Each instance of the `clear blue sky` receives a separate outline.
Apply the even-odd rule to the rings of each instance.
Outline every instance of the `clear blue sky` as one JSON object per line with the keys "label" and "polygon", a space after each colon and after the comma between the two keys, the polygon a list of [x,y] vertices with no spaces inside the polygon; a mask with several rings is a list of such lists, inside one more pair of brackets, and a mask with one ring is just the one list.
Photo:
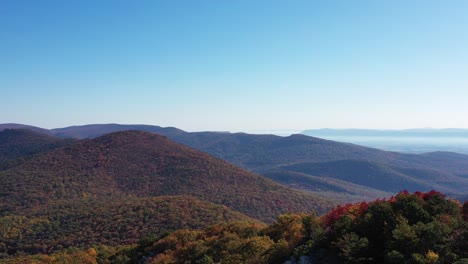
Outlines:
{"label": "clear blue sky", "polygon": [[206,130],[246,131],[259,129],[358,128],[468,127],[468,1],[390,0],[370,1],[294,1],[217,0],[207,1],[152,0],[144,1],[47,1],[1,0],[0,5],[0,123],[15,122],[50,128],[89,123],[139,123],[178,127],[189,131]]}

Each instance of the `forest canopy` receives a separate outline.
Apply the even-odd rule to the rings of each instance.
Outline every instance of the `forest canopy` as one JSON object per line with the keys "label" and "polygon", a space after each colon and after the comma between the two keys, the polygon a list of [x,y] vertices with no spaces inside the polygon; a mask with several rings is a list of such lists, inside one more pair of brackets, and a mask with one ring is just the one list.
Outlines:
{"label": "forest canopy", "polygon": [[26,263],[33,258],[38,263],[47,263],[46,260],[64,258],[74,256],[89,260],[93,263],[135,263],[144,260],[144,263],[325,263],[397,263],[402,264],[425,263],[468,263],[468,201],[463,204],[448,198],[436,191],[410,193],[404,190],[392,198],[338,206],[321,216],[310,214],[286,214],[279,216],[270,226],[259,222],[245,221],[217,224],[202,230],[181,229],[158,237],[149,234],[141,239],[137,245],[120,249],[96,246],[90,249],[84,249],[80,252],[57,253],[50,256],[42,255],[11,259],[7,263]]}

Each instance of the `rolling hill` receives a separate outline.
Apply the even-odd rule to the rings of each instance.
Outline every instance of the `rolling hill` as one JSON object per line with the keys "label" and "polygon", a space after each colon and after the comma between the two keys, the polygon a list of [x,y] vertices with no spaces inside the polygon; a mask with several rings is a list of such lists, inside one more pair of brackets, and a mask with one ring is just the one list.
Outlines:
{"label": "rolling hill", "polygon": [[164,135],[168,134],[175,135],[180,134],[185,132],[176,128],[168,127],[170,128],[165,128],[157,126],[145,125],[132,125],[110,124],[92,124],[90,125],[74,126],[49,130],[49,132],[58,137],[67,138],[78,138],[76,139],[93,138],[98,137],[103,135],[115,132],[130,130],[134,130],[150,132]]}
{"label": "rolling hill", "polygon": [[275,181],[296,189],[312,192],[331,199],[336,200],[341,204],[345,204],[351,201],[369,201],[374,199],[377,197],[391,197],[393,193],[379,190],[361,185],[355,184],[351,182],[337,179],[332,177],[328,177],[312,176],[313,175],[292,171],[284,171],[278,170],[268,173],[263,174],[267,177]]}
{"label": "rolling hill", "polygon": [[391,167],[373,162],[358,160],[342,160],[337,161],[318,163],[301,163],[282,167],[282,170],[298,172],[310,175],[314,175],[328,178],[332,178],[365,186],[379,190],[387,190],[391,192],[397,192],[400,190],[406,189],[410,191],[425,190],[433,188],[444,191],[448,191],[457,188],[464,189],[468,189],[468,182],[463,178],[457,177],[434,170],[426,170]]}
{"label": "rolling hill", "polygon": [[34,126],[27,125],[14,123],[2,123],[4,124],[0,124],[0,131],[2,131],[6,129],[24,129],[33,131],[44,134],[49,135],[53,135],[53,133],[51,130],[38,127]]}
{"label": "rolling hill", "polygon": [[143,197],[138,198],[125,196],[108,198],[99,197],[68,200],[57,200],[47,205],[18,211],[14,214],[10,214],[0,217],[0,263],[2,257],[22,254],[51,253],[55,251],[72,247],[86,248],[92,245],[98,245],[115,246],[135,243],[142,237],[150,234],[156,236],[182,228],[192,228],[197,229],[223,222],[241,221],[258,222],[256,220],[234,211],[224,206],[201,200],[194,197],[177,195],[173,196]]}
{"label": "rolling hill", "polygon": [[27,129],[5,129],[0,132],[0,169],[4,169],[8,167],[11,167],[22,162],[26,159],[28,159],[35,155],[47,152],[51,150],[71,145],[71,144],[77,140],[71,139],[63,139],[54,137]]}
{"label": "rolling hill", "polygon": [[[174,128],[164,128],[156,126],[106,124],[104,125],[93,125],[79,126],[50,130],[50,133],[63,137],[90,138],[112,131],[132,129],[143,130],[163,135],[175,141],[210,154],[235,164],[253,172],[268,176],[280,173],[288,172],[289,166],[302,166],[302,169],[289,171],[303,173],[309,170],[307,182],[312,177],[327,177],[341,182],[334,182],[344,188],[350,183],[357,184],[364,188],[371,188],[376,195],[370,199],[379,198],[382,192],[394,192],[403,189],[423,188],[420,191],[427,191],[431,189],[438,189],[454,196],[461,197],[465,194],[468,180],[468,155],[446,152],[439,152],[420,154],[406,154],[369,148],[347,143],[338,142],[302,135],[294,135],[287,137],[283,137],[272,135],[253,135],[242,133],[201,132],[187,132]],[[363,174],[388,184],[372,184],[367,181],[360,180]],[[332,173],[333,170],[340,170],[347,175],[338,176]],[[297,186],[310,186],[310,184],[297,182],[297,176],[295,180]],[[333,188],[326,190],[322,188],[323,191],[335,192]],[[344,191],[337,194],[349,194]],[[362,198],[369,198],[365,194]],[[310,169],[304,168],[310,165]],[[273,177],[275,181],[279,177]],[[314,191],[313,187],[308,191]]]}
{"label": "rolling hill", "polygon": [[55,250],[72,246],[86,247],[93,244],[116,245],[136,242],[138,238],[147,233],[160,235],[166,231],[187,227],[202,228],[221,221],[228,222],[236,220],[261,221],[271,222],[277,215],[288,212],[312,212],[323,213],[334,205],[327,199],[288,188],[204,153],[174,142],[163,136],[141,131],[124,131],[109,134],[93,139],[77,141],[72,145],[54,149],[34,156],[13,167],[0,171],[0,252],[9,255],[19,252],[34,253],[49,253]]}
{"label": "rolling hill", "polygon": [[142,197],[166,195],[190,195],[205,200],[224,205],[250,216],[265,220],[273,219],[276,215],[289,211],[307,211],[316,210],[320,213],[327,209],[331,204],[317,197],[288,189],[265,178],[254,174],[204,153],[176,143],[162,136],[140,131],[125,131],[105,135],[96,139],[81,141],[69,147],[58,149],[37,157],[13,168],[0,172],[1,187],[0,192],[4,208],[23,206],[30,207],[47,203],[60,199],[74,199],[86,197],[103,197],[127,195]]}

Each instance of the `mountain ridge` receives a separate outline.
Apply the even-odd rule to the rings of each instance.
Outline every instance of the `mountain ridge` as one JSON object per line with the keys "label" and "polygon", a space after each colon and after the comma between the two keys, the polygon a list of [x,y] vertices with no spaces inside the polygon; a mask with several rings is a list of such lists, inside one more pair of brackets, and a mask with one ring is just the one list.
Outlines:
{"label": "mountain ridge", "polygon": [[[177,143],[157,134],[139,131],[123,131],[104,135],[95,139],[80,141],[68,147],[53,150],[17,166],[0,172],[0,177],[3,184],[0,192],[4,206],[27,204],[31,206],[40,205],[54,199],[75,199],[85,196],[109,196],[125,194],[137,197],[168,195],[189,195],[230,207],[245,214],[265,220],[287,211],[297,211],[317,209],[320,213],[331,205],[323,199],[288,189],[261,176],[256,175],[210,155]],[[317,200],[317,205],[299,203],[301,199]],[[31,189],[30,181],[36,183],[35,189]],[[11,195],[17,192],[24,193],[20,196]]]}
{"label": "mountain ridge", "polygon": [[77,141],[72,144],[35,155],[14,166],[0,171],[0,249],[0,253],[9,255],[22,254],[50,253],[62,248],[91,246],[97,243],[108,246],[133,243],[142,236],[149,233],[159,236],[168,231],[183,228],[205,228],[216,223],[236,221],[271,222],[279,215],[289,212],[323,213],[336,204],[328,199],[286,187],[208,154],[170,140],[165,136],[143,131],[119,131],[95,138]]}
{"label": "mountain ridge", "polygon": [[[188,132],[175,128],[164,128],[156,126],[107,124],[103,125],[96,124],[94,125],[69,127],[63,130],[55,130],[60,132],[62,137],[74,135],[79,131],[79,136],[86,138],[115,129],[122,130],[136,128],[163,135],[175,141],[207,153],[230,162],[253,172],[267,176],[271,173],[277,171],[284,171],[284,167],[301,163],[317,163],[332,162],[340,160],[364,161],[398,169],[394,174],[420,181],[420,171],[426,171],[432,174],[447,175],[457,181],[464,183],[459,186],[465,186],[465,182],[468,177],[468,155],[448,152],[438,152],[419,154],[409,154],[380,150],[361,146],[349,143],[345,143],[322,139],[299,134],[286,137],[271,135],[254,135],[242,133],[194,132]],[[442,188],[446,193],[461,196],[467,191],[453,183],[442,183]],[[392,192],[397,191],[396,185],[377,191]],[[427,186],[426,191],[436,188],[441,185]],[[372,187],[365,184],[363,187]]]}

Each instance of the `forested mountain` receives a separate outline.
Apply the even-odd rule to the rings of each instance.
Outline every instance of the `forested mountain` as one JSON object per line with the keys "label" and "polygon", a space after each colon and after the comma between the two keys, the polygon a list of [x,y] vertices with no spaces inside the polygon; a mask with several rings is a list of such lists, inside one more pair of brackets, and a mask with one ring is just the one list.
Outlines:
{"label": "forested mountain", "polygon": [[50,253],[60,250],[74,247],[85,248],[95,245],[116,246],[136,243],[140,238],[149,234],[158,236],[170,231],[184,228],[199,229],[222,222],[242,221],[257,222],[256,220],[234,211],[225,206],[208,202],[189,196],[176,196],[138,197],[125,196],[101,197],[92,197],[55,200],[44,205],[25,208],[18,208],[14,211],[4,211],[0,217],[0,264],[3,257],[25,254]]}
{"label": "forested mountain", "polygon": [[[326,203],[320,205],[318,197],[293,191],[260,176],[253,174],[207,154],[176,143],[156,134],[138,131],[125,131],[105,135],[95,139],[78,142],[72,146],[55,150],[35,158],[11,169],[0,172],[2,199],[7,206],[18,206],[24,204],[43,204],[55,199],[70,199],[88,196],[131,195],[139,197],[165,195],[190,195],[219,204],[223,204],[251,216],[266,220],[286,211],[300,211],[317,209],[320,213],[330,205]],[[305,199],[311,201],[316,198],[316,203],[301,203]],[[33,180],[35,186],[30,186]]]}
{"label": "forested mountain", "polygon": [[427,193],[414,193],[402,192],[388,200],[379,200],[368,203],[347,204],[336,208],[323,216],[290,214],[281,216],[270,226],[264,227],[252,224],[240,223],[216,226],[200,231],[180,230],[154,242],[151,246],[145,248],[145,252],[151,263],[180,263],[198,261],[198,263],[287,263],[291,264],[300,263],[330,264],[353,263],[392,263],[399,264],[425,263],[462,264],[468,262],[468,202],[464,205],[445,198],[442,194],[432,191]]}
{"label": "forested mountain", "polygon": [[105,135],[94,139],[79,141],[70,146],[56,149],[34,157],[16,166],[0,171],[0,224],[2,235],[0,250],[4,254],[14,254],[18,251],[33,252],[51,252],[59,247],[84,246],[99,243],[110,245],[134,242],[146,232],[161,234],[166,230],[187,227],[200,228],[222,221],[254,219],[264,221],[272,221],[277,215],[288,212],[312,212],[323,213],[334,204],[323,198],[293,190],[204,153],[174,142],[162,136],[142,131],[125,131]]}
{"label": "forested mountain", "polygon": [[[140,125],[99,124],[95,125],[78,126],[49,130],[50,133],[63,137],[92,138],[108,132],[132,129],[147,131],[163,135],[175,141],[194,148],[203,151],[252,171],[266,176],[275,175],[272,179],[292,187],[315,192],[316,188],[309,185],[311,177],[319,177],[325,180],[331,179],[340,180],[337,184],[342,186],[337,189],[329,185],[323,185],[321,189],[322,194],[339,199],[349,197],[354,200],[375,199],[385,193],[394,193],[402,189],[427,191],[433,189],[437,189],[455,197],[463,197],[467,194],[468,178],[468,155],[446,152],[439,152],[420,154],[405,154],[374,149],[351,144],[332,141],[301,135],[294,135],[287,137],[283,137],[272,135],[254,135],[242,133],[204,132],[187,132],[174,128],[164,128],[156,126]],[[348,183],[356,184],[367,190],[365,195],[360,196],[359,188],[353,191],[345,188]],[[299,177],[290,178],[295,173],[300,173],[309,178]],[[289,175],[288,183],[279,179],[286,179],[285,175]],[[324,187],[330,186],[330,190]],[[364,179],[373,179],[368,181]]]}
{"label": "forested mountain", "polygon": [[71,139],[63,139],[54,137],[27,129],[5,129],[0,132],[0,169],[4,169],[20,163],[27,159],[31,158],[34,155],[47,152],[48,151],[70,145],[77,140]]}
{"label": "forested mountain", "polygon": [[2,131],[6,129],[24,129],[33,131],[48,135],[53,135],[54,133],[48,129],[41,128],[39,127],[21,124],[13,123],[3,123],[5,124],[0,124],[0,131]]}
{"label": "forested mountain", "polygon": [[406,168],[393,167],[373,162],[358,160],[340,160],[328,162],[318,162],[300,163],[281,167],[281,170],[286,171],[298,172],[306,174],[332,178],[365,186],[379,190],[386,190],[394,193],[404,189],[412,191],[421,190],[425,190],[433,188],[443,191],[448,192],[455,190],[463,191],[468,189],[468,182],[466,178],[454,176],[448,173],[432,169]]}
{"label": "forested mountain", "polygon": [[286,264],[346,264],[350,263],[429,264],[468,264],[468,201],[463,205],[453,200],[445,198],[443,194],[435,191],[424,193],[419,192],[411,193],[404,191],[387,200],[380,200],[338,206],[324,215],[318,216],[311,214],[289,214],[281,215],[270,225],[249,221],[221,223],[202,229],[195,230],[186,228],[160,236],[147,236],[134,246],[113,248],[96,246],[87,249],[62,251],[51,255],[36,255],[9,259],[6,263],[48,263],[52,262],[77,263],[205,263]]}
{"label": "forested mountain", "polygon": [[176,128],[165,128],[157,126],[145,125],[132,125],[110,124],[95,124],[97,125],[92,125],[74,126],[62,128],[53,129],[48,131],[58,137],[67,138],[75,138],[80,139],[89,138],[93,138],[101,136],[105,134],[122,131],[129,130],[135,130],[142,131],[151,132],[163,135],[175,135],[187,132],[185,132]]}
{"label": "forested mountain", "polygon": [[351,201],[369,201],[375,199],[375,197],[389,197],[394,194],[391,192],[380,191],[373,188],[367,187],[347,181],[341,180],[331,177],[326,177],[314,176],[300,172],[290,171],[284,171],[278,170],[270,173],[264,173],[265,176],[275,181],[296,189],[305,190],[336,200],[340,203],[347,203]]}
{"label": "forested mountain", "polygon": [[[299,135],[285,137],[207,132],[189,133],[173,128],[155,128],[142,126],[149,131],[122,131],[84,140],[63,139],[26,130],[5,129],[0,133],[2,156],[9,165],[0,170],[0,257],[12,263],[45,263],[69,259],[83,263],[107,262],[130,263],[144,259],[159,263],[179,263],[184,261],[254,263],[281,263],[289,259],[293,264],[301,258],[326,263],[427,263],[436,259],[435,263],[462,263],[467,256],[466,248],[468,209],[436,192],[411,194],[403,192],[391,199],[338,207],[321,217],[308,214],[291,214],[279,217],[270,227],[260,221],[272,222],[279,214],[290,212],[316,212],[319,216],[334,204],[327,199],[293,190],[186,145],[191,145],[264,174],[274,180],[299,189],[307,190],[342,201],[388,197],[400,188],[409,190],[437,188],[447,192],[456,191],[461,199],[466,188],[466,155],[442,152],[413,155],[389,152]],[[52,254],[15,258],[10,257],[37,253]],[[397,245],[403,241],[409,241],[404,248]],[[98,126],[86,128],[95,132],[99,130]],[[185,145],[169,140],[169,135]],[[380,238],[372,230],[379,230]],[[138,246],[130,246],[139,240]],[[167,137],[155,133],[166,133]]]}

